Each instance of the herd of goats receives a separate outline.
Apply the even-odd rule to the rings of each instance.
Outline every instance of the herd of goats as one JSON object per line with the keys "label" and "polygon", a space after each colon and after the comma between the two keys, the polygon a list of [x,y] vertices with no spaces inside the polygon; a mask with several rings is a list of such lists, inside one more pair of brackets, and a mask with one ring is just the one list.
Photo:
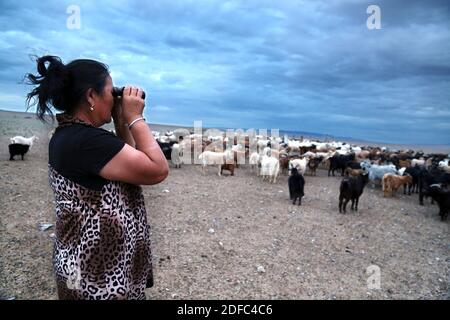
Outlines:
{"label": "herd of goats", "polygon": [[191,164],[200,164],[205,175],[207,166],[217,166],[219,176],[226,170],[233,176],[235,169],[242,165],[249,165],[252,171],[264,180],[275,183],[280,174],[289,174],[288,180],[290,199],[301,206],[301,199],[304,194],[305,175],[315,175],[318,168],[328,169],[328,176],[334,176],[337,170],[343,178],[340,185],[339,212],[346,212],[347,203],[351,200],[351,209],[357,211],[359,198],[362,194],[365,186],[370,183],[374,186],[381,186],[384,196],[394,196],[397,190],[403,186],[404,194],[419,193],[419,205],[424,205],[424,197],[430,197],[432,202],[437,202],[441,219],[446,220],[450,206],[450,191],[448,187],[450,180],[449,154],[426,154],[422,151],[406,150],[390,150],[385,147],[357,146],[342,142],[324,142],[300,139],[294,139],[256,135],[199,135],[193,134],[179,135],[169,131],[163,134],[154,130],[153,133],[166,157],[177,169],[182,163]]}
{"label": "herd of goats", "polygon": [[[184,135],[168,131],[163,134],[157,131],[152,132],[167,160],[171,161],[175,168],[179,168],[183,164],[200,164],[205,175],[209,166],[217,166],[219,176],[226,170],[233,176],[235,169],[242,165],[250,165],[252,171],[266,181],[275,183],[280,174],[289,174],[288,182],[291,201],[300,205],[304,194],[305,174],[315,175],[318,168],[328,169],[328,176],[334,176],[337,170],[343,178],[340,185],[339,212],[346,212],[347,203],[351,200],[351,209],[357,211],[359,198],[362,194],[365,186],[370,182],[375,186],[380,186],[385,196],[393,196],[399,188],[403,187],[404,194],[419,193],[419,205],[424,205],[424,197],[430,197],[432,202],[437,202],[441,220],[446,220],[450,207],[450,191],[448,187],[450,180],[449,154],[441,154],[437,153],[427,154],[421,151],[405,150],[390,150],[385,147],[357,146],[342,142],[324,142],[300,139],[294,139],[256,135],[246,135],[236,134],[232,136],[221,134],[214,135],[196,134],[184,131]],[[34,136],[28,138],[17,136],[10,139],[9,149],[11,161],[17,155],[24,156],[38,138]]]}

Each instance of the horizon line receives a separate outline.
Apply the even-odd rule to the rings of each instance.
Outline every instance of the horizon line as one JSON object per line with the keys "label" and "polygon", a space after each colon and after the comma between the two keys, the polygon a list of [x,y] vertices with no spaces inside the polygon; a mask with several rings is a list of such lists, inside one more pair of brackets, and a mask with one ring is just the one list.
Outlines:
{"label": "horizon line", "polygon": [[[278,128],[275,130],[297,133],[301,135],[309,135],[315,138],[319,138],[319,136],[329,137],[333,139],[348,140],[355,142],[368,143],[382,144],[391,145],[416,146],[446,146],[450,147],[450,143],[426,143],[416,144],[412,143],[390,142],[367,140],[362,138],[348,137],[341,136],[324,133],[312,132],[298,130],[288,129],[282,129]],[[194,128],[194,126],[188,125],[175,124],[163,123],[153,123],[145,121],[149,124],[170,126],[184,128]],[[202,128],[211,129],[223,130],[232,129],[236,130],[238,129],[247,130],[252,129],[256,130],[260,130],[262,129],[248,128],[232,128],[216,126],[214,127],[206,127],[202,126]],[[0,108],[0,111],[20,113],[28,113],[36,115],[36,111],[23,111],[11,110]],[[265,130],[269,131],[275,128],[266,129]],[[202,120],[194,120],[203,122]],[[50,116],[48,113],[46,116]]]}

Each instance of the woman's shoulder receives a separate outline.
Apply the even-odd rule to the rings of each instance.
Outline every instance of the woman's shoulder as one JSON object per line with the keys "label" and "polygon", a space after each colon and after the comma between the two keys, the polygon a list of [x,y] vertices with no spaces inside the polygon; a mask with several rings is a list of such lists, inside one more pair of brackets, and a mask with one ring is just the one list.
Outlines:
{"label": "woman's shoulder", "polygon": [[93,148],[101,150],[109,149],[111,146],[117,149],[121,147],[124,142],[114,134],[106,129],[80,124],[74,124],[67,126],[58,128],[52,137],[49,144],[50,153],[55,153],[51,151],[59,150],[56,153],[66,152],[70,150],[74,152],[81,152],[85,149],[93,149]]}
{"label": "woman's shoulder", "polygon": [[54,136],[66,136],[75,139],[79,140],[91,137],[92,136],[106,135],[107,136],[115,136],[113,133],[103,128],[100,128],[88,125],[80,124],[76,123],[68,126],[58,127],[55,132]]}

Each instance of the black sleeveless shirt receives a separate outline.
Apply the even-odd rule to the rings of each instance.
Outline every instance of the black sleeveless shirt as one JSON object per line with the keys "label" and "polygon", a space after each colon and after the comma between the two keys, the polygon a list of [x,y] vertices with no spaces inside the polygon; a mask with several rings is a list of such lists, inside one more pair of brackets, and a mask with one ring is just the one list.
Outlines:
{"label": "black sleeveless shirt", "polygon": [[97,191],[101,191],[107,180],[98,175],[101,170],[124,146],[125,142],[112,133],[104,129],[95,127],[81,121],[66,126],[62,120],[68,115],[58,114],[60,125],[55,131],[49,143],[49,164],[63,176],[87,188],[92,189]]}

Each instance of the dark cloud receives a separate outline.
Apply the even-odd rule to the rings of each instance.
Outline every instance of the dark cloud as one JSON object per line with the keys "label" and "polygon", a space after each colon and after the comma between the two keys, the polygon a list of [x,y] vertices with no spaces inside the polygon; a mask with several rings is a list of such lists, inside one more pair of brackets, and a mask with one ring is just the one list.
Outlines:
{"label": "dark cloud", "polygon": [[195,120],[203,120],[206,125],[226,127],[276,128],[298,130],[390,142],[415,143],[450,143],[450,21],[449,1],[376,1],[381,10],[382,30],[368,30],[366,26],[368,1],[255,1],[192,0],[186,1],[81,1],[77,3],[81,10],[81,30],[71,30],[66,28],[67,8],[73,2],[56,0],[35,2],[2,1],[0,5],[0,102],[2,108],[24,110],[24,97],[28,88],[18,83],[26,72],[33,71],[35,67],[28,55],[49,53],[61,56],[65,62],[81,57],[98,59],[109,65],[115,83],[141,84],[150,94],[147,113],[152,122],[190,124]]}

